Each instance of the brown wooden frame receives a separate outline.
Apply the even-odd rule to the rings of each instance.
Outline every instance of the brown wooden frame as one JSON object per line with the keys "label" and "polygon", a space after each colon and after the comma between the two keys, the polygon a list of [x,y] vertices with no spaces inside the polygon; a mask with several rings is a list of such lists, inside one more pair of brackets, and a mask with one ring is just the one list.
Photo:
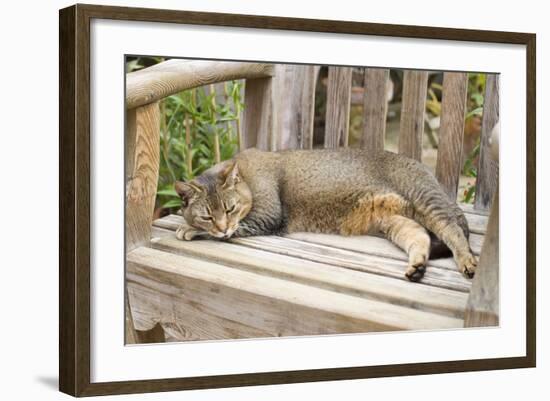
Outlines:
{"label": "brown wooden frame", "polygon": [[[382,377],[528,367],[534,367],[536,362],[536,160],[536,54],[536,34],[352,22],[165,10],[87,5],[76,5],[60,10],[59,18],[60,34],[59,106],[60,134],[59,250],[60,254],[59,303],[59,386],[61,391],[76,396],[84,396],[272,384]],[[526,356],[518,357],[358,367],[305,370],[132,381],[90,383],[90,105],[89,101],[90,85],[90,22],[92,18],[220,26],[354,34],[398,37],[516,44],[526,46],[527,87],[527,148],[526,285]]]}

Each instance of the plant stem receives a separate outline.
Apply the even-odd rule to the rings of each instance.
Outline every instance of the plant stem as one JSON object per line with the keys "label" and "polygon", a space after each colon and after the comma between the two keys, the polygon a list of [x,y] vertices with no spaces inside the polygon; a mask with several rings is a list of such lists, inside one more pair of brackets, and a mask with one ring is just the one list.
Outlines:
{"label": "plant stem", "polygon": [[186,150],[186,154],[185,156],[189,178],[192,178],[193,173],[192,172],[192,150],[191,137],[190,120],[188,116],[186,114],[185,119],[185,128],[186,136],[185,134]]}
{"label": "plant stem", "polygon": [[[229,96],[228,85],[228,81],[224,82],[224,104],[227,108]],[[231,139],[233,136],[233,128],[232,121],[228,120],[226,124],[227,124],[227,133],[229,138]]]}
{"label": "plant stem", "polygon": [[221,159],[220,154],[220,148],[219,135],[217,131],[214,135],[214,148],[215,164],[220,163]]}
{"label": "plant stem", "polygon": [[238,101],[235,105],[235,107],[236,121],[235,119],[237,135],[238,149],[239,151],[242,150],[242,146],[244,146],[242,135],[240,120],[241,117],[240,114],[241,113],[239,104]]}
{"label": "plant stem", "polygon": [[161,101],[160,104],[161,126],[161,131],[163,139],[163,147],[161,152],[166,165],[169,172],[172,177],[173,181],[176,181],[176,176],[170,164],[168,156],[169,152],[169,139],[170,135],[166,125],[165,105],[165,101]]}
{"label": "plant stem", "polygon": [[220,154],[220,146],[219,135],[218,130],[216,126],[217,121],[216,120],[216,91],[214,85],[210,83],[210,94],[212,97],[212,110],[213,120],[212,122],[214,126],[214,150],[215,162],[216,164],[220,163],[221,159]]}

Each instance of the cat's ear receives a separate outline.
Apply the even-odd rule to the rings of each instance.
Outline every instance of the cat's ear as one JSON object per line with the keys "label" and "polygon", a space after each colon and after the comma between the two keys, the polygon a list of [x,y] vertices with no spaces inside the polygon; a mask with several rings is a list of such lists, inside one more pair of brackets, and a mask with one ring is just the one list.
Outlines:
{"label": "cat's ear", "polygon": [[241,182],[241,178],[237,162],[235,161],[228,166],[224,172],[224,182],[223,186],[226,188],[230,188],[234,187],[237,183]]}
{"label": "cat's ear", "polygon": [[202,192],[202,188],[192,182],[176,181],[175,185],[175,189],[178,194],[181,198],[183,207],[187,207],[191,199],[201,192]]}

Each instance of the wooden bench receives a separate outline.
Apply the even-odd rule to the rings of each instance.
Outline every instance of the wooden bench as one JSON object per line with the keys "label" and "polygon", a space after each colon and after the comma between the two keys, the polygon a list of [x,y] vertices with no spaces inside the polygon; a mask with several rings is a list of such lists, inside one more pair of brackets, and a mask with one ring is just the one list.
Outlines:
{"label": "wooden bench", "polygon": [[[435,329],[498,324],[498,166],[490,156],[490,137],[498,117],[498,75],[488,75],[475,202],[474,206],[463,205],[472,233],[470,240],[472,248],[482,258],[474,281],[462,277],[451,258],[431,261],[421,284],[405,280],[406,255],[387,240],[370,236],[347,237],[306,233],[236,239],[225,242],[202,240],[187,242],[177,240],[174,231],[183,219],[176,214],[152,221],[159,167],[159,100],[183,90],[233,79],[245,79],[245,107],[239,142],[242,149],[253,146],[268,150],[312,147],[314,102],[319,67],[230,62],[172,60],[127,75],[126,173],[127,187],[126,224],[127,260],[127,343],[306,335],[418,329]],[[462,141],[468,79],[465,73],[444,73],[441,126],[436,175],[451,199],[456,199],[462,160]],[[405,71],[398,152],[421,161],[425,102],[428,72]],[[324,147],[347,146],[352,69],[347,67],[329,67]],[[360,146],[377,150],[383,149],[387,106],[385,93],[389,70],[365,68],[364,129]]]}

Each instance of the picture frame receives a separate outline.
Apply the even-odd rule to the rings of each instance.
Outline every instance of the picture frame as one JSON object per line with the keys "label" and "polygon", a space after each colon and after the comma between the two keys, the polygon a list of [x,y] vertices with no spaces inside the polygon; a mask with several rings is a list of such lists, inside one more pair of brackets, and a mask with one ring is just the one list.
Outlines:
{"label": "picture frame", "polygon": [[[536,38],[534,34],[338,21],[148,9],[87,5],[77,5],[59,10],[60,96],[60,158],[59,221],[60,225],[59,306],[59,390],[74,396],[84,396],[242,386],[353,379],[533,367],[536,363],[536,224],[536,88]],[[128,21],[146,23],[181,24],[210,27],[234,27],[246,29],[285,31],[290,35],[294,32],[308,32],[312,34],[334,34],[411,39],[434,39],[442,41],[477,42],[519,45],[525,47],[526,91],[526,178],[525,307],[525,355],[521,356],[362,366],[353,366],[215,375],[110,381],[93,381],[91,376],[93,336],[91,328],[91,286],[92,252],[91,217],[94,207],[91,192],[92,169],[91,164],[91,108],[91,40],[90,27],[93,20]]]}

